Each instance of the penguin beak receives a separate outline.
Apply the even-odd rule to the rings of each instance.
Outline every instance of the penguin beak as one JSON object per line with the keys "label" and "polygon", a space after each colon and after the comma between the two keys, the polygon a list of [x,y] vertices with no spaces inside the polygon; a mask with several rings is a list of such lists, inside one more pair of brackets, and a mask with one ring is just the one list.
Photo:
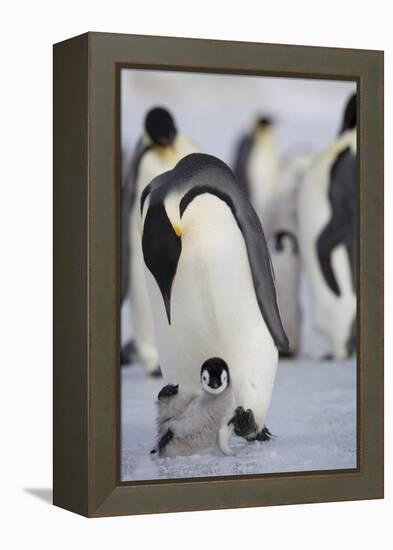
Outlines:
{"label": "penguin beak", "polygon": [[168,217],[163,203],[157,203],[150,206],[146,215],[142,237],[142,248],[145,264],[155,279],[162,295],[168,323],[171,324],[171,294],[173,282],[181,252],[181,232],[180,227],[176,224],[172,225]]}

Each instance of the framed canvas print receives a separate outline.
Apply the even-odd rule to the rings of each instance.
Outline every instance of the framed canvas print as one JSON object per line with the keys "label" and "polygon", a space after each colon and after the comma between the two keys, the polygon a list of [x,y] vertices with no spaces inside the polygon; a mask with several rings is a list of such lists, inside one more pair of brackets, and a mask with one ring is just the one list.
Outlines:
{"label": "framed canvas print", "polygon": [[91,517],[376,498],[383,498],[383,52],[373,51],[93,33],[88,33],[54,45],[54,504]]}

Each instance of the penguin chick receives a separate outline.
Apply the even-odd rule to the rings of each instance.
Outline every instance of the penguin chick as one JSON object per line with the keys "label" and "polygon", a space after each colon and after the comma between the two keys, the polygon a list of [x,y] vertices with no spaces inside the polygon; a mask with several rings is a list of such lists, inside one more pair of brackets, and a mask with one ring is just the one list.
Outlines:
{"label": "penguin chick", "polygon": [[169,385],[164,387],[159,394],[157,403],[158,407],[158,443],[156,451],[163,457],[187,456],[218,447],[224,455],[234,455],[228,444],[233,431],[233,425],[230,421],[233,416],[235,407],[235,401],[227,364],[221,358],[210,358],[202,364],[200,376],[202,392],[193,395],[182,391],[178,386]]}

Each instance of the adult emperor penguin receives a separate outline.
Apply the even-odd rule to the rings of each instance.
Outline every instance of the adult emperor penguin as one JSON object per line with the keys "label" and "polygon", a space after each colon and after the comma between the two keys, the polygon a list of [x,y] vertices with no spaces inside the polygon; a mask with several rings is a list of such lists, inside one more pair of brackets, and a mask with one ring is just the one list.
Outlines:
{"label": "adult emperor penguin", "polygon": [[124,244],[123,249],[129,247],[129,289],[135,346],[138,358],[144,367],[147,373],[155,375],[160,373],[158,355],[145,280],[140,235],[140,211],[139,206],[141,194],[148,183],[157,175],[174,167],[182,157],[198,149],[177,130],[174,119],[167,109],[160,107],[155,107],[148,112],[145,119],[145,131],[136,148],[130,167],[125,198],[123,207],[126,211],[123,217],[128,219],[127,233],[124,237]]}
{"label": "adult emperor penguin", "polygon": [[356,156],[356,95],[352,95],[346,106],[340,134],[336,141],[316,158],[307,172],[299,190],[298,202],[299,236],[300,247],[312,294],[313,316],[316,327],[328,336],[333,357],[344,358],[353,351],[356,307],[355,270],[356,231],[356,183],[357,179]]}
{"label": "adult emperor penguin", "polygon": [[234,167],[234,172],[239,183],[248,196],[253,206],[264,225],[265,234],[269,238],[272,233],[270,228],[274,221],[271,214],[271,204],[274,199],[279,188],[280,178],[280,153],[274,130],[272,119],[268,117],[261,117],[256,122],[250,132],[241,139],[236,152]]}
{"label": "adult emperor penguin", "polygon": [[212,156],[203,154],[191,154],[180,161],[174,169],[156,177],[141,195],[142,225],[142,247],[162,372],[167,383],[178,384],[186,390],[197,391],[200,383],[200,365],[210,357],[220,357],[229,365],[235,398],[239,414],[235,426],[235,432],[250,439],[266,439],[265,420],[271,397],[278,359],[278,348],[288,350],[288,342],[280,317],[270,257],[259,218],[238,185],[232,172],[224,162]]}

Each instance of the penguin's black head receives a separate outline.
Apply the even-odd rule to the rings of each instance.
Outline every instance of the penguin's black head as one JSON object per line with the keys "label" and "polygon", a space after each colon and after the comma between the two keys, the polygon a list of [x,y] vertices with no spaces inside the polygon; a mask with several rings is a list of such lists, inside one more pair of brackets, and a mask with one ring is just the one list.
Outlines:
{"label": "penguin's black head", "polygon": [[260,128],[267,128],[273,125],[273,121],[271,117],[267,116],[262,116],[258,118],[257,123]]}
{"label": "penguin's black head", "polygon": [[291,244],[291,249],[293,254],[298,254],[299,250],[298,249],[298,244],[297,239],[295,235],[292,231],[282,230],[277,232],[274,236],[274,248],[276,252],[283,252],[285,248],[286,241]]}
{"label": "penguin's black head", "polygon": [[172,145],[177,134],[177,130],[172,116],[165,108],[157,107],[150,110],[147,114],[145,120],[145,130],[155,145],[168,146]]}
{"label": "penguin's black head", "polygon": [[225,361],[220,358],[210,358],[204,362],[201,368],[201,383],[203,390],[210,394],[216,395],[221,393],[226,389],[230,382],[229,371],[228,367]]}
{"label": "penguin's black head", "polygon": [[347,130],[355,128],[357,123],[357,104],[356,106],[357,101],[356,94],[353,94],[348,101],[345,108],[342,125],[341,132],[342,133]]}

